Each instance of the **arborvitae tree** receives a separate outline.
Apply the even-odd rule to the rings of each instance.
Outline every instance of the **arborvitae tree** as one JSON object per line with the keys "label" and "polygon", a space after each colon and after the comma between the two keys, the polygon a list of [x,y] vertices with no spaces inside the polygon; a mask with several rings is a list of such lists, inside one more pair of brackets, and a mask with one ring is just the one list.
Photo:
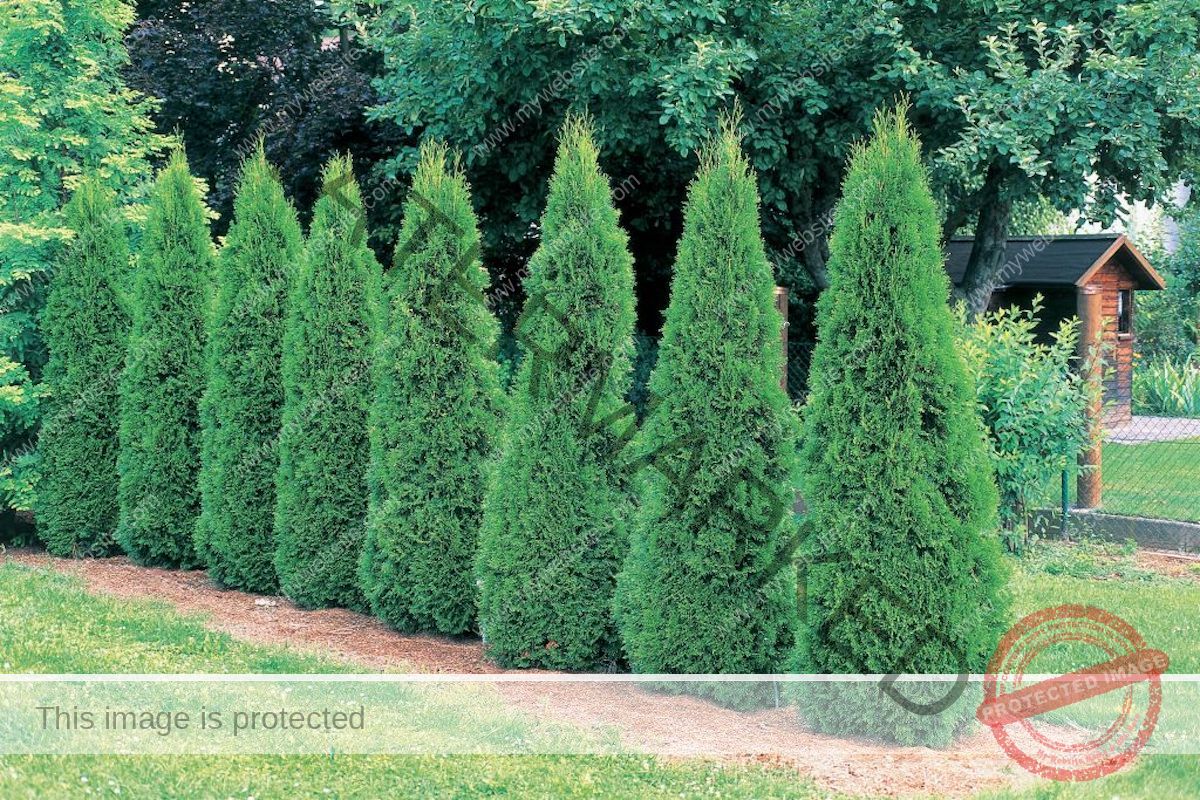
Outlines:
{"label": "arborvitae tree", "polygon": [[[774,302],[774,281],[759,229],[759,204],[755,176],[741,152],[733,118],[702,150],[699,174],[690,189],[657,365],[650,379],[652,409],[632,449],[648,464],[639,471],[641,505],[632,519],[630,553],[619,581],[617,608],[626,650],[633,670],[652,673],[774,673],[784,666],[795,644],[795,574],[786,551],[793,529],[791,509],[795,491],[797,421],[779,381],[784,358],[780,346],[781,317]],[[734,697],[742,687],[719,684],[704,689]]]}
{"label": "arborvitae tree", "polygon": [[[1002,579],[997,526],[998,498],[971,383],[954,343],[954,319],[947,303],[949,289],[940,242],[939,220],[920,155],[920,146],[902,109],[876,117],[873,140],[853,153],[832,235],[831,285],[819,302],[819,342],[814,354],[812,392],[806,408],[802,460],[803,487],[816,529],[803,548],[812,565],[807,574],[807,629],[798,649],[797,668],[804,673],[917,674],[983,672],[1002,630],[1006,612],[999,595]],[[802,695],[806,721],[822,732],[872,734],[902,742],[944,744],[974,707],[964,702],[938,711],[939,702],[963,688],[951,683],[857,683],[817,686]],[[893,690],[918,706],[908,710],[888,695]]]}
{"label": "arborvitae tree", "polygon": [[283,327],[290,276],[304,244],[295,209],[286,199],[276,173],[268,163],[261,147],[245,163],[234,209],[234,220],[218,259],[217,294],[210,326],[207,358],[208,384],[202,402],[203,460],[200,478],[202,509],[196,532],[196,548],[217,583],[268,594],[278,587],[274,564],[274,498],[278,461],[276,445],[283,406],[283,387],[280,379]]}
{"label": "arborvitae tree", "polygon": [[39,438],[43,473],[38,486],[38,531],[50,552],[59,555],[105,555],[117,548],[114,536],[118,518],[117,481],[119,383],[128,335],[128,318],[119,301],[115,282],[128,270],[129,248],[123,224],[109,191],[88,179],[76,191],[67,208],[67,220],[76,237],[68,243],[52,281],[42,321],[42,331],[51,354],[44,375],[52,395]]}
{"label": "arborvitae tree", "polygon": [[404,221],[382,311],[385,346],[395,354],[377,363],[370,421],[371,450],[369,523],[360,566],[360,581],[373,613],[398,628],[460,635],[474,627],[477,591],[473,565],[478,543],[489,458],[499,434],[501,399],[497,366],[489,355],[498,335],[498,324],[481,298],[488,279],[479,259],[479,236],[466,182],[457,164],[448,166],[445,146],[424,145],[404,213]]}
{"label": "arborvitae tree", "polygon": [[157,179],[150,202],[134,290],[128,362],[121,381],[120,468],[118,540],[127,553],[138,563],[189,568],[199,563],[192,543],[200,506],[197,482],[200,464],[198,402],[205,385],[204,352],[207,291],[212,279],[214,252],[200,191],[181,151],[176,151]]}
{"label": "arborvitae tree", "polygon": [[610,518],[625,497],[622,474],[614,456],[623,425],[605,425],[606,418],[622,409],[630,380],[634,310],[631,256],[611,198],[608,180],[598,169],[596,150],[587,120],[571,117],[564,123],[541,230],[542,240],[531,261],[525,285],[528,301],[516,328],[524,354],[512,393],[497,466],[486,504],[478,567],[481,580],[480,625],[491,656],[504,665],[586,670],[619,659],[620,646],[610,610],[616,574],[626,549]]}
{"label": "arborvitae tree", "polygon": [[366,243],[361,199],[349,156],[333,158],[325,168],[322,193],[290,296],[283,343],[282,377],[285,395],[280,434],[274,562],[282,591],[297,603],[311,607],[338,605],[353,608],[366,606],[357,582],[357,565],[362,546],[368,497],[366,479],[369,457],[367,421],[371,395],[371,370],[374,359],[394,357],[390,352],[374,350],[380,267]]}

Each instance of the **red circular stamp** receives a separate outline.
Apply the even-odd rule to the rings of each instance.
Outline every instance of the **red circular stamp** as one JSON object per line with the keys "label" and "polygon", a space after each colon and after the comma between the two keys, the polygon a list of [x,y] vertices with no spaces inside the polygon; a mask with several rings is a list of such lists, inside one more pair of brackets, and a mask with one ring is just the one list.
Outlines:
{"label": "red circular stamp", "polygon": [[[1129,763],[1145,745],[1156,725],[1162,701],[1161,675],[1169,665],[1167,655],[1147,647],[1142,637],[1128,623],[1113,614],[1091,606],[1064,605],[1033,613],[1019,622],[1004,636],[990,661],[985,679],[985,696],[976,717],[990,727],[1005,752],[1029,772],[1058,781],[1087,781],[1110,774]],[[1101,731],[1033,722],[1035,717],[1102,695],[1121,692],[1108,706],[1116,708],[1114,721]],[[1074,672],[1029,682],[1025,676],[1040,655],[1055,647],[1068,649],[1071,656],[1087,664]],[[1092,718],[1100,706],[1094,703],[1088,710]],[[1094,660],[1081,654],[1095,653]]]}

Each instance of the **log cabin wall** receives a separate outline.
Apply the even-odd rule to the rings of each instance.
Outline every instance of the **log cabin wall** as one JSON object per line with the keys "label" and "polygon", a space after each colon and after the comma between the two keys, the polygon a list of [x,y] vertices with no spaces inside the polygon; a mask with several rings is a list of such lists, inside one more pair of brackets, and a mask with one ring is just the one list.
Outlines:
{"label": "log cabin wall", "polygon": [[1096,286],[1102,290],[1102,310],[1104,326],[1104,343],[1108,352],[1106,365],[1110,371],[1105,380],[1105,423],[1127,422],[1132,419],[1132,380],[1136,322],[1136,299],[1130,312],[1133,323],[1129,333],[1119,333],[1119,295],[1121,291],[1129,291],[1131,299],[1136,297],[1137,283],[1127,269],[1114,258],[1104,265],[1089,281],[1089,285]]}

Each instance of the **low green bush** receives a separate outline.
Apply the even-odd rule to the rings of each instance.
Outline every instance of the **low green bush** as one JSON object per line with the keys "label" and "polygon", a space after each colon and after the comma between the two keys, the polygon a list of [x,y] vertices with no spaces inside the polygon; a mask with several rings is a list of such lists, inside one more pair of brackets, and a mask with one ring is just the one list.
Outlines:
{"label": "low green bush", "polygon": [[959,349],[974,380],[977,405],[987,431],[992,463],[1000,490],[1000,515],[1009,548],[1020,551],[1029,535],[1028,512],[1066,468],[1075,466],[1079,454],[1090,442],[1089,406],[1094,390],[1074,365],[1080,326],[1077,319],[1064,321],[1049,343],[1038,340],[1036,331],[1043,306],[1039,296],[1030,309],[1005,308],[960,326]]}

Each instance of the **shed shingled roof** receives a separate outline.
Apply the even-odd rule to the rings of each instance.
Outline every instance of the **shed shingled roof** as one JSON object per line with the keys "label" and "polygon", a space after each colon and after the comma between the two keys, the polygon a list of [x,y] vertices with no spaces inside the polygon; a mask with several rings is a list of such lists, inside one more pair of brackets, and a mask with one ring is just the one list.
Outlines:
{"label": "shed shingled roof", "polygon": [[[1071,235],[1048,238],[1036,237],[1011,237],[1008,242],[1001,286],[1073,286],[1081,284],[1108,254],[1118,259],[1138,282],[1140,289],[1163,289],[1165,283],[1123,234],[1100,234],[1096,235]],[[955,285],[962,282],[974,239],[956,237],[947,244],[946,269]]]}

